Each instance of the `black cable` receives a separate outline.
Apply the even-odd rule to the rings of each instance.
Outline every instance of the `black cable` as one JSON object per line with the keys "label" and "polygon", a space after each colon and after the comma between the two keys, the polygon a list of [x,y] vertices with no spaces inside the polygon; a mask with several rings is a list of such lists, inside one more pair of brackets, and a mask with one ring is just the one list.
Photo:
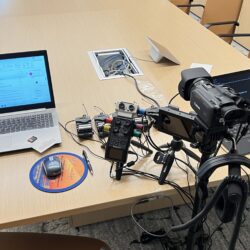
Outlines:
{"label": "black cable", "polygon": [[210,243],[208,249],[209,250],[211,249],[212,245],[212,238],[214,234],[218,231],[219,231],[219,230],[224,223],[223,222],[221,223],[216,227],[212,233],[209,238],[210,239]]}
{"label": "black cable", "polygon": [[239,127],[235,138],[236,142],[237,142],[241,129],[243,124],[241,123]]}
{"label": "black cable", "polygon": [[[181,197],[184,202],[189,209],[192,210],[192,209],[188,203],[186,201],[183,196],[184,194],[186,197],[190,202],[193,206],[193,197],[185,190],[177,184],[174,182],[167,180],[165,180],[164,184],[170,185],[172,187],[176,190]],[[138,170],[130,169],[126,168],[127,171],[132,172],[137,176],[137,175],[152,179],[158,181],[159,179],[159,177],[155,175],[150,173],[144,172]],[[124,173],[126,173],[125,171]]]}
{"label": "black cable", "polygon": [[134,153],[136,153],[139,157],[144,158],[144,156],[137,153],[133,146],[130,144],[130,147]]}
{"label": "black cable", "polygon": [[[142,138],[138,138],[139,143],[142,145],[144,145],[146,141],[145,139],[144,144],[141,139]],[[146,155],[144,151],[141,147],[141,152],[144,157],[147,155],[147,153]]]}
{"label": "black cable", "polygon": [[147,147],[150,148],[149,142],[148,142],[147,138],[146,138],[144,133],[143,133],[145,140],[146,144],[147,142]]}
{"label": "black cable", "polygon": [[141,149],[142,153],[143,154],[139,156],[143,158],[148,156],[152,154],[153,152],[150,148],[144,145],[146,143],[144,142],[143,144],[141,140],[137,138],[138,140],[139,141],[135,140],[131,140],[130,145],[131,147],[132,145],[135,146],[137,148],[139,149],[137,150]]}
{"label": "black cable", "polygon": [[176,159],[184,164],[193,172],[196,177],[197,173],[197,172],[191,164],[189,164],[182,160],[178,158],[176,158]]}
{"label": "black cable", "polygon": [[236,242],[239,234],[242,218],[242,216],[244,212],[245,206],[247,199],[247,187],[248,189],[246,182],[242,182],[241,184],[243,185],[241,187],[242,191],[242,195],[239,206],[238,207],[236,216],[235,221],[233,234],[232,234],[228,249],[230,250],[234,250],[235,248]]}
{"label": "black cable", "polygon": [[150,100],[158,107],[160,107],[160,105],[156,100],[149,96],[148,96],[142,92],[139,88],[138,83],[136,78],[129,74],[122,72],[122,75],[127,76],[133,79],[134,80],[137,91],[144,97]]}
{"label": "black cable", "polygon": [[[128,167],[129,168],[135,164],[137,162],[139,158],[138,154],[134,151],[135,152],[131,151],[128,151],[128,154],[131,154],[136,156],[136,159],[127,163],[125,163],[127,164],[123,166],[123,169]],[[114,162],[111,163],[110,172],[110,178],[115,179],[115,176],[112,176],[112,173]],[[122,175],[128,175],[128,174],[123,172]]]}
{"label": "black cable", "polygon": [[[191,194],[187,192],[178,185],[176,183],[172,183],[169,181],[167,181],[165,180],[164,184],[168,184],[172,186],[172,187],[176,189],[176,190],[179,194],[186,205],[192,210],[192,209],[183,197],[181,193],[182,192],[189,200],[192,205],[193,205],[193,198]],[[158,151],[165,153],[167,152],[165,151],[164,151],[155,144],[150,135],[150,130],[149,130],[147,135],[144,134],[145,138],[146,138],[148,143],[155,149]],[[185,162],[180,159],[176,159],[188,166],[194,173],[196,176],[196,170],[191,166]],[[160,178],[154,175],[154,179],[157,180]]]}
{"label": "black cable", "polygon": [[206,217],[203,223],[206,225],[208,233],[208,241],[209,239],[211,243],[212,242],[211,235],[210,228],[207,223],[206,221],[207,219],[207,217]]}
{"label": "black cable", "polygon": [[[67,127],[69,123],[75,122],[75,120],[71,120],[67,122],[66,121],[65,125],[64,125],[66,130],[65,131],[69,133],[78,138],[78,135],[70,131]],[[85,140],[93,141],[104,144],[105,143],[100,140],[97,140],[90,138],[86,138]],[[60,124],[61,126],[63,125],[61,124]]]}
{"label": "black cable", "polygon": [[64,129],[67,133],[71,133],[72,135],[77,136],[76,134],[68,130],[67,125],[70,123],[75,122],[75,120],[69,120],[71,121],[67,121],[64,126],[60,123],[59,123]]}
{"label": "black cable", "polygon": [[153,141],[151,137],[149,135],[145,135],[146,138],[150,146],[156,150],[161,152],[165,152],[157,146]]}
{"label": "black cable", "polygon": [[112,162],[111,163],[109,175],[111,176],[109,177],[113,179],[116,178],[112,176],[113,164],[114,166],[114,161]]}
{"label": "black cable", "polygon": [[141,171],[128,168],[125,169],[127,170],[134,173],[135,175],[139,175],[145,177],[155,180],[159,180],[156,178],[159,178],[155,175],[150,173],[148,173]]}
{"label": "black cable", "polygon": [[172,227],[172,231],[175,232],[187,229],[193,226],[204,218],[208,213],[217,201],[219,198],[224,189],[226,188],[229,183],[235,183],[239,184],[239,180],[241,185],[242,193],[243,195],[238,208],[236,217],[234,230],[230,243],[229,250],[233,250],[235,246],[236,240],[238,236],[241,220],[241,216],[244,209],[244,205],[247,197],[247,195],[245,191],[246,187],[245,188],[245,183],[238,179],[235,179],[235,177],[229,176],[224,179],[215,192],[212,198],[211,199],[199,213],[189,221],[183,224],[176,226]]}
{"label": "black cable", "polygon": [[217,155],[220,148],[223,142],[224,138],[219,142],[219,143],[214,153],[213,157],[215,157]]}
{"label": "black cable", "polygon": [[138,160],[139,158],[139,154],[138,156],[137,152],[133,151],[135,152],[129,151],[128,154],[131,154],[136,156],[136,159],[127,163],[126,164],[124,167],[127,166],[125,167],[130,167],[135,164]]}
{"label": "black cable", "polygon": [[250,179],[249,175],[245,170],[245,169],[241,167],[241,170],[246,174],[248,181],[248,189],[250,186]]}
{"label": "black cable", "polygon": [[248,124],[242,129],[241,134],[241,135],[236,142],[237,145],[238,143],[242,138],[244,136],[245,136],[248,130],[249,126],[249,124]]}
{"label": "black cable", "polygon": [[93,107],[100,110],[102,113],[106,114],[106,113],[103,109],[98,106],[94,105]]}
{"label": "black cable", "polygon": [[[185,191],[185,190],[175,183],[173,182],[165,181],[164,184],[167,184],[173,187],[178,193],[181,197],[187,207],[192,211],[194,209],[192,208],[194,203],[193,202],[193,198],[189,196],[189,193]],[[184,198],[183,195],[185,195],[185,196],[190,202],[192,206],[192,207],[190,206]]]}
{"label": "black cable", "polygon": [[72,133],[64,126],[59,122],[59,124],[69,135],[70,133],[70,135],[74,142],[78,144],[80,146],[86,148],[89,152],[90,153],[94,156],[100,159],[105,160],[106,160],[105,158],[96,154],[87,146],[79,142],[74,138],[74,134]]}
{"label": "black cable", "polygon": [[165,196],[161,195],[162,196],[157,196],[148,198],[144,198],[140,200],[132,205],[130,210],[130,214],[135,224],[146,233],[146,234],[156,238],[164,238],[168,236],[170,230],[169,230],[166,232],[161,234],[157,234],[150,232],[140,225],[140,224],[136,219],[134,215],[134,209],[137,205],[144,204],[150,201],[161,198],[167,198],[171,203],[171,210],[170,215],[172,219],[173,216],[174,204],[172,199],[168,196],[164,195]]}
{"label": "black cable", "polygon": [[178,163],[178,159],[175,158],[175,162],[178,168],[180,168],[184,173],[185,171],[188,185],[189,194],[193,197],[191,193],[191,189],[189,180],[188,171],[182,168]]}
{"label": "black cable", "polygon": [[214,205],[220,196],[220,195],[226,187],[228,184],[228,178],[227,176],[219,186],[213,196],[209,203],[207,203],[205,207],[196,215],[192,219],[185,223],[177,226],[172,227],[172,231],[175,232],[188,229],[189,228],[196,224],[197,222],[202,220],[208,213]]}
{"label": "black cable", "polygon": [[170,100],[168,104],[170,105],[175,98],[180,94],[178,93],[174,95]]}
{"label": "black cable", "polygon": [[152,138],[150,134],[150,129],[152,128],[150,128],[147,133],[149,135],[144,134],[145,137],[148,141],[151,146],[156,150],[164,153],[165,151],[160,148],[160,147],[156,145]]}

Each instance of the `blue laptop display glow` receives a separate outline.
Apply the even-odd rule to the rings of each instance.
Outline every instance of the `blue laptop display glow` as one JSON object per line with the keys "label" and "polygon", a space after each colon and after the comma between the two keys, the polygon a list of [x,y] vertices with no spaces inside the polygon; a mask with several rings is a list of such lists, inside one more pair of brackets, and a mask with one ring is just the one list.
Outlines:
{"label": "blue laptop display glow", "polygon": [[36,55],[38,56],[23,57],[4,59],[0,60],[0,109],[43,103],[47,103],[52,101],[51,98],[45,62],[45,59],[43,55]]}

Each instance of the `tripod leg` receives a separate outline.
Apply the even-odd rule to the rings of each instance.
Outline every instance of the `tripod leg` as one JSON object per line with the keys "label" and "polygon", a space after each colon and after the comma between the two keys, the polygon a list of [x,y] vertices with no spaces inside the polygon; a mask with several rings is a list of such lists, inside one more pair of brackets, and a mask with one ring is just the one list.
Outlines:
{"label": "tripod leg", "polygon": [[158,182],[160,185],[164,184],[166,178],[172,166],[175,156],[174,151],[170,152],[172,153],[169,153],[166,159],[161,172]]}
{"label": "tripod leg", "polygon": [[122,175],[123,167],[123,163],[119,162],[116,162],[116,180],[120,180]]}
{"label": "tripod leg", "polygon": [[[204,232],[202,222],[198,222],[189,229],[187,237],[187,250],[193,250],[195,245],[197,244],[198,248],[198,250],[203,250],[204,248],[203,236]],[[203,208],[205,204],[206,199],[208,195],[207,192],[207,186],[208,180],[198,184],[196,191],[194,203],[192,218],[196,216]]]}
{"label": "tripod leg", "polygon": [[182,150],[189,156],[199,162],[201,161],[201,158],[189,149],[185,147],[182,147]]}

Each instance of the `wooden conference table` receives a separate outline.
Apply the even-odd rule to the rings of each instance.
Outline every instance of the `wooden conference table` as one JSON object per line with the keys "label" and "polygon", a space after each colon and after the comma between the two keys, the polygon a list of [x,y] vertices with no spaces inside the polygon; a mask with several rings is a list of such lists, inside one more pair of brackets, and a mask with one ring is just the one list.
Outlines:
{"label": "wooden conference table", "polygon": [[[168,48],[181,61],[181,65],[175,65],[168,63],[157,64],[140,60],[136,60],[144,74],[139,80],[150,86],[154,86],[153,93],[162,93],[165,97],[160,96],[159,100],[163,106],[176,93],[181,71],[190,67],[191,63],[204,63],[213,65],[212,75],[250,68],[250,61],[238,52],[165,0],[122,0],[74,0],[70,1],[62,0],[0,0],[0,53],[47,49],[48,53],[57,109],[60,121],[64,123],[82,115],[84,111],[82,104],[84,103],[91,117],[99,113],[95,105],[103,109],[108,113],[114,112],[114,103],[121,100],[131,102],[135,101],[142,106],[149,106],[136,91],[133,81],[125,78],[103,81],[99,80],[89,59],[87,52],[91,50],[119,48],[127,48],[133,57],[150,60],[148,55],[149,47],[145,37],[149,36]],[[88,175],[84,182],[74,189],[63,193],[53,194],[42,192],[34,188],[29,181],[29,173],[31,166],[42,156],[32,150],[17,152],[0,155],[0,228],[4,228],[72,215],[74,225],[85,224],[129,214],[129,205],[140,198],[159,194],[176,195],[175,191],[168,185],[161,186],[155,181],[134,177],[122,177],[122,181],[115,181],[109,178],[110,164],[89,155],[94,171],[94,176]],[[55,147],[43,154],[66,151],[81,155],[81,147],[74,143],[68,134],[61,130],[63,142],[59,147]],[[132,168],[159,174],[162,166],[155,165],[151,157],[142,160]],[[174,166],[168,178],[187,188],[186,176]],[[86,140],[86,143],[96,154],[105,155],[98,143]],[[164,143],[172,139],[167,135],[155,132],[153,136],[157,143]],[[222,170],[215,173],[211,179],[211,185],[216,185],[225,175]],[[174,103],[180,106],[182,110],[189,111],[189,103],[177,98]],[[74,129],[73,123],[70,129]]]}

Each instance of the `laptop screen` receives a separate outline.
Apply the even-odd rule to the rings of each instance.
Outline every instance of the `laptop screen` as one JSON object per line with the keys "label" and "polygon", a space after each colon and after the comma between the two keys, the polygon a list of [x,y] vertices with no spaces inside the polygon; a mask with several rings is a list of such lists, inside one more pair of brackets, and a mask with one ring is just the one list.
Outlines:
{"label": "laptop screen", "polygon": [[226,74],[213,77],[213,83],[216,85],[221,85],[232,88],[244,98],[250,101],[250,70],[246,70],[242,71]]}
{"label": "laptop screen", "polygon": [[55,108],[48,62],[46,51],[36,51],[34,52],[26,52],[10,54],[0,55],[0,111],[1,113],[40,108]]}

